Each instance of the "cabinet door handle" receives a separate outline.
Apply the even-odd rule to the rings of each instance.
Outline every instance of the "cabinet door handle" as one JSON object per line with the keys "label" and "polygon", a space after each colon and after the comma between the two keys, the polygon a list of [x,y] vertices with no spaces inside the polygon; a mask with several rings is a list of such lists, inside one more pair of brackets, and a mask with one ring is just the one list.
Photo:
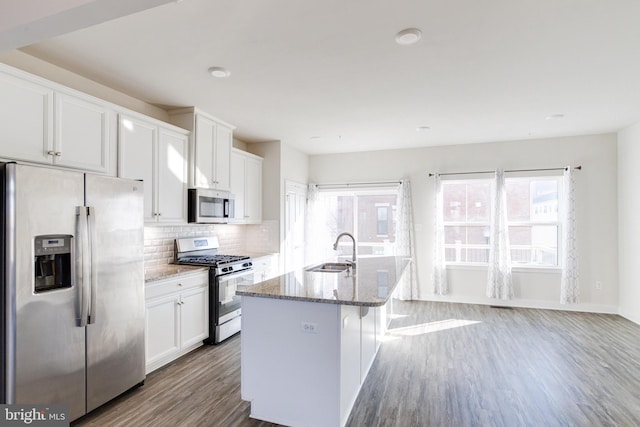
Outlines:
{"label": "cabinet door handle", "polygon": [[55,156],[59,156],[58,157],[62,155],[62,153],[58,151],[56,151],[55,154]]}
{"label": "cabinet door handle", "polygon": [[50,150],[46,153],[49,155],[54,156],[56,155],[56,152],[52,150]]}
{"label": "cabinet door handle", "polygon": [[184,285],[182,283],[178,283],[178,286],[182,287]]}

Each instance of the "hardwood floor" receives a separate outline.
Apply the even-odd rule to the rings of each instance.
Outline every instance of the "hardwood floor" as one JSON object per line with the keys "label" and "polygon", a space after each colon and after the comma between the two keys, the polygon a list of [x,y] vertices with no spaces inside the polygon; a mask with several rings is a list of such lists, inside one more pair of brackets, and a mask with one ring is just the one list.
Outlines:
{"label": "hardwood floor", "polygon": [[[505,309],[486,306],[429,302],[395,302],[396,315],[355,404],[348,422],[349,427],[374,426],[640,426],[640,326],[618,316],[529,309]],[[220,346],[206,346],[149,375],[144,386],[128,393],[72,424],[76,426],[270,426],[274,425],[249,418],[249,403],[240,400],[240,340],[237,336]]]}

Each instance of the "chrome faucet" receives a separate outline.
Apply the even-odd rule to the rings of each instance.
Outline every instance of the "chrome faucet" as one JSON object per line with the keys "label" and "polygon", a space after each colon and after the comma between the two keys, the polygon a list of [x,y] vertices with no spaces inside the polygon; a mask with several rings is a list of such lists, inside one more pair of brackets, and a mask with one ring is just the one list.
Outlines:
{"label": "chrome faucet", "polygon": [[352,259],[351,263],[353,268],[355,268],[356,262],[356,241],[352,234],[351,234],[347,232],[343,232],[338,235],[334,244],[333,247],[334,250],[337,250],[338,243],[341,237],[346,236],[350,237],[352,239],[353,243],[353,250]]}

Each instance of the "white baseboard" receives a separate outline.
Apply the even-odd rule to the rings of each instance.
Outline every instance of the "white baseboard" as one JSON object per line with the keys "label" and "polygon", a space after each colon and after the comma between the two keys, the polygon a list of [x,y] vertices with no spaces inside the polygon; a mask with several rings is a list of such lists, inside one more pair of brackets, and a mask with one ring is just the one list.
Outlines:
{"label": "white baseboard", "polygon": [[640,325],[640,315],[637,313],[631,313],[625,310],[619,310],[619,315],[639,325]]}
{"label": "white baseboard", "polygon": [[[519,299],[505,300],[491,299],[484,297],[473,297],[456,295],[448,296],[443,296],[433,295],[428,298],[424,298],[421,300],[430,301],[438,301],[455,303],[478,304],[483,305],[500,306],[524,308],[560,310],[567,311],[585,312],[609,314],[619,314],[627,318],[627,316],[620,314],[617,306],[613,306],[597,304],[562,304],[558,302],[539,300],[527,300]],[[638,322],[630,318],[628,319],[638,323]]]}

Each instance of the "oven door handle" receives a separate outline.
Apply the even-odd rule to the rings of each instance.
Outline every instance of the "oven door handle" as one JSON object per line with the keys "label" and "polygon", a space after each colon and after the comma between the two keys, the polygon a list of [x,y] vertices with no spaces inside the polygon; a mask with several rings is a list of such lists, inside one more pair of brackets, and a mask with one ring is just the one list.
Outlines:
{"label": "oven door handle", "polygon": [[235,279],[239,277],[250,275],[253,275],[253,269],[249,269],[247,270],[243,270],[239,272],[235,272],[230,274],[217,276],[218,282],[219,283],[220,283]]}

